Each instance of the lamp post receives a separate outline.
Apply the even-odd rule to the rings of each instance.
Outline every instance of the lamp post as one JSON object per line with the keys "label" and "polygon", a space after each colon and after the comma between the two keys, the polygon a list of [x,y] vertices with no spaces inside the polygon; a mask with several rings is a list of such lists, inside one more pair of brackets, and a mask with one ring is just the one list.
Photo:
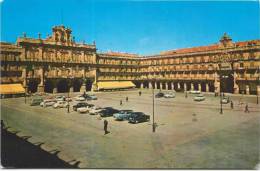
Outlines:
{"label": "lamp post", "polygon": [[258,95],[259,97],[258,90],[259,81],[260,73],[260,66],[258,66],[258,76],[257,81],[256,92],[257,100],[257,104],[259,104],[259,102]]}
{"label": "lamp post", "polygon": [[222,83],[221,85],[222,78],[221,69],[221,65],[220,67],[220,71],[219,75],[220,79],[220,114],[223,114],[222,99],[222,95],[221,90],[222,92]]}
{"label": "lamp post", "polygon": [[[152,127],[152,131],[155,132],[155,128],[156,128],[154,120],[154,88],[155,84],[153,87],[152,93],[153,95],[152,99],[153,101],[153,120]],[[154,84],[155,83],[155,80],[153,79]]]}

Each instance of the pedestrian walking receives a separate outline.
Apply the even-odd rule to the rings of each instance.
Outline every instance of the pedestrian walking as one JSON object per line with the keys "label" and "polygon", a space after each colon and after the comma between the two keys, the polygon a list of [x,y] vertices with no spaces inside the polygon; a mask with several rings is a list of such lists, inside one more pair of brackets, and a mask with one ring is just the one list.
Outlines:
{"label": "pedestrian walking", "polygon": [[245,109],[244,113],[245,111],[245,113],[249,113],[248,104],[246,104]]}
{"label": "pedestrian walking", "polygon": [[126,102],[128,102],[128,97],[126,97]]}
{"label": "pedestrian walking", "polygon": [[105,131],[104,135],[105,135],[110,132],[107,131],[108,122],[105,118],[104,123],[104,133]]}
{"label": "pedestrian walking", "polygon": [[233,101],[230,102],[231,108],[232,110],[233,108]]}
{"label": "pedestrian walking", "polygon": [[120,100],[120,107],[122,104],[122,100]]}
{"label": "pedestrian walking", "polygon": [[142,91],[139,91],[139,95],[140,97],[142,93],[140,92]]}
{"label": "pedestrian walking", "polygon": [[185,97],[186,99],[187,97],[187,92],[186,90]]}

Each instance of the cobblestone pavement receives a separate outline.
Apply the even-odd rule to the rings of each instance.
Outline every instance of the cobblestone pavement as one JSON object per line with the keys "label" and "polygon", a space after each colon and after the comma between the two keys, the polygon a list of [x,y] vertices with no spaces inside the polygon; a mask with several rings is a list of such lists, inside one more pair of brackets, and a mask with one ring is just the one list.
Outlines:
{"label": "cobblestone pavement", "polygon": [[[11,126],[11,130],[19,130],[18,136],[33,136],[28,141],[33,143],[40,142],[44,142],[42,149],[49,151],[56,149],[61,151],[58,155],[60,158],[68,162],[75,161],[80,161],[79,167],[84,168],[219,168],[254,168],[259,161],[260,113],[260,105],[256,105],[256,96],[232,96],[231,98],[234,102],[234,109],[230,110],[230,104],[223,105],[223,114],[220,113],[219,97],[215,97],[211,94],[206,94],[206,100],[202,102],[197,102],[193,101],[193,95],[189,94],[187,99],[184,93],[176,93],[176,98],[167,99],[163,98],[155,99],[155,121],[158,126],[155,133],[152,132],[152,128],[151,121],[137,124],[130,124],[125,121],[116,121],[111,117],[107,118],[109,134],[104,135],[103,128],[103,120],[96,116],[74,112],[67,113],[67,109],[42,108],[38,106],[30,106],[24,103],[24,98],[1,99],[1,116],[7,126]],[[152,117],[152,95],[150,90],[142,91],[142,96],[139,96],[137,90],[133,91],[109,92],[100,92],[96,93],[98,100],[89,102],[101,107],[113,107],[119,109],[129,109],[146,113]],[[245,104],[248,102],[250,113],[244,113]],[[238,102],[241,98],[244,104],[239,105]],[[130,98],[128,102],[124,101],[126,97]],[[120,107],[120,100],[123,100],[123,105]]]}

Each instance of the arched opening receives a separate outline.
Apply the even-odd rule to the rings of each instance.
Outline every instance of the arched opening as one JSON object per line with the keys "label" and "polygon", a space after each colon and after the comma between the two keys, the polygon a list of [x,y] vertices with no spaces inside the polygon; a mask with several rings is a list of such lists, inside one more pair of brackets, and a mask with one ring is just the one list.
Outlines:
{"label": "arched opening", "polygon": [[53,93],[54,85],[52,81],[50,80],[46,80],[45,83],[44,88],[44,92],[51,93]]}
{"label": "arched opening", "polygon": [[215,92],[215,90],[214,83],[212,82],[210,83],[209,84],[209,92]]}
{"label": "arched opening", "polygon": [[191,90],[191,83],[189,82],[190,83],[186,83],[186,86],[188,87],[186,87],[188,92],[189,91]]}
{"label": "arched opening", "polygon": [[152,83],[152,88],[155,89],[155,84],[157,83],[153,82]]}
{"label": "arched opening", "polygon": [[57,86],[57,92],[60,93],[68,92],[69,90],[68,81],[65,79],[61,79],[63,80],[58,81]]}
{"label": "arched opening", "polygon": [[140,88],[141,86],[140,82],[134,81],[133,83],[135,84],[136,88]]}
{"label": "arched opening", "polygon": [[28,84],[28,92],[34,93],[37,92],[38,88],[38,81],[36,80],[30,80]]}
{"label": "arched opening", "polygon": [[234,87],[234,80],[233,75],[229,74],[224,76],[223,76],[221,80],[221,84],[220,89],[221,87],[221,92],[232,93],[233,93],[234,89],[233,91]]}
{"label": "arched opening", "polygon": [[157,86],[157,89],[161,89],[160,84],[160,82],[156,82]]}
{"label": "arched opening", "polygon": [[91,80],[87,80],[86,83],[86,91],[91,91],[92,87],[92,85],[93,81]]}
{"label": "arched opening", "polygon": [[144,88],[149,88],[149,84],[146,80],[144,83]]}
{"label": "arched opening", "polygon": [[172,87],[170,82],[166,83],[168,84],[168,90],[172,90]]}
{"label": "arched opening", "polygon": [[174,82],[174,90],[177,91],[178,89],[178,83],[176,82]]}
{"label": "arched opening", "polygon": [[80,80],[76,79],[73,81],[73,86],[72,84],[73,88],[73,91],[76,92],[80,92],[80,89],[82,85],[82,82]]}
{"label": "arched opening", "polygon": [[180,91],[183,91],[184,89],[184,83],[182,81],[180,84]]}
{"label": "arched opening", "polygon": [[249,86],[249,93],[253,95],[256,95],[257,93],[257,87],[256,83],[250,83]]}
{"label": "arched opening", "polygon": [[201,84],[201,90],[202,92],[206,92],[206,84],[207,83],[203,82]]}
{"label": "arched opening", "polygon": [[164,82],[163,81],[161,89],[164,89],[165,91],[166,87],[166,83]]}
{"label": "arched opening", "polygon": [[198,90],[198,83],[193,83],[194,87],[194,90]]}

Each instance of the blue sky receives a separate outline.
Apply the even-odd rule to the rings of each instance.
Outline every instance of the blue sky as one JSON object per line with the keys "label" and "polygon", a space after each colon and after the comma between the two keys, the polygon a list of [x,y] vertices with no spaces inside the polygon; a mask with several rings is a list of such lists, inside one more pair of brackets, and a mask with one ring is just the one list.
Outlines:
{"label": "blue sky", "polygon": [[15,42],[17,37],[22,35],[25,31],[28,37],[37,37],[39,31],[43,37],[51,33],[52,26],[63,24],[71,28],[77,41],[85,40],[86,42],[91,43],[95,40],[99,50],[104,52],[109,50],[142,54],[156,54],[161,51],[166,50],[197,46],[212,44],[217,43],[225,31],[233,38],[233,41],[242,41],[254,39],[259,39],[260,32],[259,21],[259,1],[172,1],[146,1],[102,0],[4,0],[1,4],[1,41]]}

